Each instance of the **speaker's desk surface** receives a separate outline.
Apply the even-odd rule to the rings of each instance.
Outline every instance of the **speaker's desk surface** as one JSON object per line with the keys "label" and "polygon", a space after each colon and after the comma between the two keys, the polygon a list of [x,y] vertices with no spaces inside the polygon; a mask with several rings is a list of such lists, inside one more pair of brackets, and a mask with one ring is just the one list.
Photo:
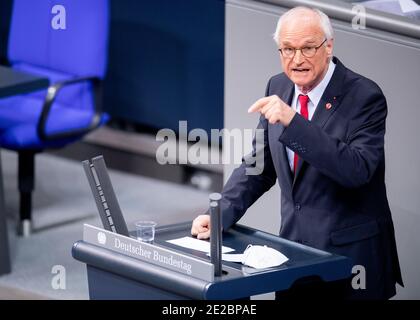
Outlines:
{"label": "speaker's desk surface", "polygon": [[[238,299],[270,292],[286,290],[297,280],[316,277],[324,281],[335,281],[350,277],[352,265],[349,258],[332,254],[277,237],[277,236],[240,225],[237,225],[223,233],[223,245],[236,249],[234,253],[242,253],[249,244],[258,245],[265,245],[277,249],[288,257],[289,261],[278,267],[257,270],[238,263],[223,261],[223,275],[209,282],[156,266],[116,252],[81,241],[76,243],[73,248],[73,256],[78,260],[87,264],[90,299],[97,299],[197,299]],[[161,245],[179,252],[180,251],[209,261],[209,257],[205,253],[174,245],[165,241],[190,235],[191,222],[160,227],[156,231],[155,244]]]}

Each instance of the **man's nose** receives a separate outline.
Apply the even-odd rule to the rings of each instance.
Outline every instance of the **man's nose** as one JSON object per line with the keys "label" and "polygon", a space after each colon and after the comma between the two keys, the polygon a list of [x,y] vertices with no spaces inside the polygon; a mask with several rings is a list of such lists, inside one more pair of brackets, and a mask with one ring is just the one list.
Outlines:
{"label": "man's nose", "polygon": [[301,52],[301,50],[297,50],[296,49],[295,54],[293,58],[293,61],[297,64],[299,64],[303,62],[304,58],[304,57]]}

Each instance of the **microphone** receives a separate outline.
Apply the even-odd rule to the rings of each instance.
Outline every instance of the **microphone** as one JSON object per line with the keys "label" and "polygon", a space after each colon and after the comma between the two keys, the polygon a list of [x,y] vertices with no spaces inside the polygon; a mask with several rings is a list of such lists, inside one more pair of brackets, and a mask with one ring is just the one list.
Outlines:
{"label": "microphone", "polygon": [[210,233],[211,261],[215,268],[215,276],[222,276],[222,227],[220,207],[219,203],[222,197],[220,193],[213,193],[209,195],[210,205],[210,223],[211,229]]}

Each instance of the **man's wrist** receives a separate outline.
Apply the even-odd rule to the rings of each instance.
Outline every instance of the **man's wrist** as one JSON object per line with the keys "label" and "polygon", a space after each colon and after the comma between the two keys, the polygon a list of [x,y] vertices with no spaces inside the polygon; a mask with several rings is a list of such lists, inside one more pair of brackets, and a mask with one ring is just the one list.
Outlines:
{"label": "man's wrist", "polygon": [[285,110],[285,113],[284,122],[282,123],[284,127],[288,127],[295,116],[297,112],[290,107],[289,106],[286,112]]}

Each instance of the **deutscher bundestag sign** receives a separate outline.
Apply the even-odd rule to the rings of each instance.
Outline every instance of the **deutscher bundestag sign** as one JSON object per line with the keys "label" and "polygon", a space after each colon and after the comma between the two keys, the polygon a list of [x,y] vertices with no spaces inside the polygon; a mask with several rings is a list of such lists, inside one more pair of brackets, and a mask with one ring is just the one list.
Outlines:
{"label": "deutscher bundestag sign", "polygon": [[84,224],[83,240],[88,243],[108,249],[140,260],[149,263],[168,269],[210,282],[214,281],[214,265],[209,262],[193,256],[177,252],[159,245],[153,244],[145,243],[133,238],[128,237],[100,228],[90,225]]}

